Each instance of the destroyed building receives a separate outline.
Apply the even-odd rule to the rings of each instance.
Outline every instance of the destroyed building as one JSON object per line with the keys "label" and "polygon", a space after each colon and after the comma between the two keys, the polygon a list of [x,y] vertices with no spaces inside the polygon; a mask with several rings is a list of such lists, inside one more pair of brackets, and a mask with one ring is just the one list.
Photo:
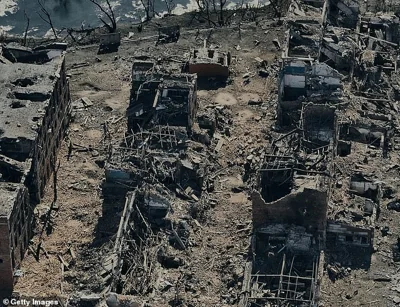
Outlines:
{"label": "destroyed building", "polygon": [[11,57],[18,63],[13,63],[7,60],[0,64],[1,75],[0,80],[0,186],[1,228],[0,247],[1,251],[0,272],[0,279],[6,281],[0,284],[0,290],[9,290],[13,288],[14,273],[23,257],[30,237],[33,212],[33,205],[41,200],[46,184],[55,168],[56,155],[64,136],[69,121],[70,103],[69,87],[65,72],[65,63],[62,51],[53,46],[40,48],[36,50],[8,46],[3,48],[4,58]]}
{"label": "destroyed building", "polygon": [[181,74],[169,75],[163,74],[158,71],[153,72],[149,62],[140,66],[134,63],[130,105],[127,111],[128,121],[128,131],[136,131],[141,127],[145,127],[155,125],[159,125],[182,126],[187,128],[188,132],[191,130],[197,109],[197,77],[193,74]]}
{"label": "destroyed building", "polygon": [[[312,306],[318,301],[319,287],[324,261],[323,250],[326,224],[326,215],[328,203],[328,191],[316,187],[318,179],[310,175],[300,175],[301,171],[296,171],[295,163],[283,156],[275,159],[275,168],[272,167],[273,158],[267,158],[270,169],[260,169],[262,193],[254,191],[252,195],[253,210],[253,224],[254,234],[252,240],[252,260],[246,267],[243,286],[242,306],[250,306],[269,303],[275,305],[287,304],[289,306]],[[276,185],[285,184],[286,190],[279,194],[271,191],[271,184]],[[265,189],[269,189],[268,203],[262,197],[265,193]],[[285,166],[281,167],[279,162],[283,162]]]}
{"label": "destroyed building", "polygon": [[354,28],[357,26],[360,10],[360,6],[357,1],[351,0],[325,0],[326,10],[325,12],[327,14],[323,17],[327,19],[330,24],[337,27],[348,28]]}
{"label": "destroyed building", "polygon": [[283,51],[282,59],[299,58],[303,58],[311,60],[313,59],[317,59],[319,55],[319,46],[318,41],[321,34],[320,27],[320,23],[316,22],[314,18],[308,17],[302,16],[304,17],[291,21],[293,20],[288,21],[289,32],[287,36],[287,44],[288,48]]}
{"label": "destroyed building", "polygon": [[207,163],[194,151],[190,147],[190,142],[186,130],[179,127],[157,126],[153,128],[132,134],[127,137],[128,147],[124,146],[116,146],[112,148],[109,154],[109,158],[105,165],[106,179],[103,189],[115,193],[119,190],[124,194],[129,190],[136,188],[146,181],[150,183],[159,182],[173,189],[177,186],[190,197],[200,196],[204,181],[207,175]]}
{"label": "destroyed building", "polygon": [[[108,252],[104,259],[106,266],[99,274],[102,282],[113,290],[117,288],[124,273],[124,268],[132,265],[136,261],[149,263],[150,267],[144,271],[136,269],[135,274],[147,280],[148,284],[139,283],[140,278],[130,278],[124,282],[126,288],[133,287],[146,293],[156,275],[154,271],[159,266],[176,268],[183,264],[179,258],[168,255],[168,246],[179,249],[186,249],[189,243],[185,221],[177,222],[169,217],[173,211],[172,204],[177,201],[172,197],[178,197],[190,203],[198,202],[208,175],[208,165],[204,155],[195,150],[190,135],[197,111],[197,78],[196,74],[165,73],[174,69],[165,63],[155,62],[147,59],[133,61],[131,99],[127,110],[128,126],[124,139],[117,145],[111,146],[105,166],[105,181],[102,186],[103,196],[115,199],[121,196],[126,196],[123,212],[113,250]],[[126,248],[134,252],[129,258],[125,254]],[[154,248],[157,243],[157,254],[149,254]],[[204,145],[196,144],[197,150]],[[151,264],[151,260],[157,264]]]}
{"label": "destroyed building", "polygon": [[365,36],[371,36],[377,40],[386,41],[396,44],[398,44],[400,39],[399,26],[400,22],[399,18],[395,15],[383,15],[377,16],[371,13],[367,15],[361,16],[359,28],[360,28],[360,36],[362,32]]}
{"label": "destroyed building", "polygon": [[54,58],[60,57],[67,48],[67,44],[63,43],[50,43],[52,44],[38,46],[32,49],[13,42],[2,46],[2,55],[0,55],[0,58],[4,64],[10,63],[25,63],[30,64],[37,63],[35,64],[45,63],[50,61]]}
{"label": "destroyed building", "polygon": [[332,105],[338,104],[342,102],[342,85],[340,81],[342,76],[336,71],[324,63],[308,63],[303,61],[293,60],[285,60],[283,66],[279,80],[278,99],[277,110],[278,122],[280,126],[291,126],[300,120],[300,115],[303,104],[308,102],[325,103]]}
{"label": "destroyed building", "polygon": [[188,138],[185,130],[179,128],[163,126],[158,126],[151,129],[132,134],[127,139],[129,142],[127,147],[114,147],[110,153],[110,157],[106,166],[106,177],[108,182],[123,183],[127,186],[132,187],[137,186],[141,179],[152,174],[160,181],[167,184],[175,182],[175,170],[178,166],[178,162],[182,157],[182,153],[187,151],[187,145]]}
{"label": "destroyed building", "polygon": [[303,135],[301,139],[302,140],[301,144],[303,149],[321,149],[330,146],[332,150],[337,147],[338,131],[338,126],[336,112],[336,107],[325,104],[319,104],[307,103],[309,104],[304,104],[301,113],[301,126]]}
{"label": "destroyed building", "polygon": [[229,52],[225,53],[213,48],[208,48],[204,47],[199,49],[193,49],[191,52],[188,64],[188,72],[191,74],[197,74],[198,78],[205,77],[218,77],[227,78],[229,75],[229,67],[231,60],[231,55]]}
{"label": "destroyed building", "polygon": [[100,35],[100,42],[98,52],[98,54],[114,52],[117,52],[121,43],[121,34],[122,33],[119,32],[115,33],[109,33]]}
{"label": "destroyed building", "polygon": [[[124,204],[116,201],[103,202],[103,219],[112,219],[112,229],[99,232],[99,242],[109,242],[99,249],[94,267],[95,283],[84,278],[87,288],[95,291],[97,301],[104,293],[115,292],[146,298],[157,297],[156,306],[171,298],[170,305],[203,305],[203,293],[212,288],[210,280],[218,279],[211,306],[228,303],[244,307],[267,306],[319,306],[327,286],[336,289],[358,285],[359,269],[365,269],[365,279],[370,279],[368,268],[372,260],[381,259],[376,252],[377,233],[390,230],[376,225],[383,202],[383,194],[395,196],[377,174],[381,170],[393,169],[396,178],[399,166],[379,158],[391,155],[396,126],[400,85],[393,74],[397,71],[396,30],[396,16],[391,19],[367,16],[354,1],[312,1],[294,2],[296,18],[287,17],[288,35],[278,82],[277,121],[269,130],[270,119],[274,117],[264,102],[260,105],[249,102],[252,114],[264,114],[236,125],[238,105],[233,106],[210,104],[198,117],[196,99],[197,77],[189,74],[171,73],[163,60],[144,59],[133,63],[131,97],[128,109],[128,129],[121,139],[110,141],[108,156],[104,162],[103,197],[117,196],[125,200]],[[227,56],[216,61],[216,49],[205,49],[200,52],[198,74],[207,77],[226,74]],[[2,179],[23,182],[26,161],[13,161],[8,156],[0,157],[0,165],[8,168],[2,172]],[[251,189],[252,219],[248,220],[235,198],[246,205],[247,183]],[[199,219],[203,204],[214,209],[223,219]],[[19,213],[11,213],[9,218],[0,219],[7,227],[8,240],[14,241],[12,216]],[[323,285],[327,277],[334,281],[351,271],[356,271],[351,280]],[[254,130],[248,129],[253,120],[260,123],[256,141],[252,140]],[[226,228],[225,233],[214,241],[213,234],[221,226]],[[322,13],[317,16],[305,14],[299,8],[306,2],[308,6],[305,12]],[[249,72],[246,77],[253,87],[257,76]],[[198,141],[198,131],[209,137],[207,142]],[[75,271],[65,275],[75,282]],[[239,267],[247,260],[243,277]],[[204,283],[186,282],[200,277]],[[200,276],[199,271],[209,271],[214,274]],[[275,97],[271,90],[268,94],[271,103]],[[193,124],[201,128],[191,134]],[[395,267],[386,250],[389,265]],[[238,211],[227,212],[234,206],[239,207]],[[250,148],[255,141],[260,148]],[[221,238],[232,242],[221,244]],[[209,167],[207,159],[216,164]],[[250,155],[244,155],[248,145]],[[344,300],[352,299],[343,293]],[[75,289],[83,290],[80,283]],[[394,199],[393,206],[400,206]]]}
{"label": "destroyed building", "polygon": [[[333,156],[328,154],[332,149],[321,150],[320,146],[306,146],[308,150],[302,149],[302,143],[320,140],[325,144],[328,139],[333,137],[334,127],[333,122],[325,126],[330,129],[313,130],[313,123],[303,124],[303,129],[296,129],[273,141],[271,148],[258,170],[258,180],[252,195],[253,232],[252,245],[252,259],[246,267],[243,286],[243,294],[240,306],[250,306],[264,304],[296,306],[300,305],[309,306],[315,305],[318,300],[319,292],[319,286],[323,269],[325,236],[330,183],[329,162]],[[303,121],[307,122],[307,116],[302,115]]]}
{"label": "destroyed building", "polygon": [[318,104],[308,103],[303,105],[298,128],[273,141],[271,149],[258,169],[258,180],[252,195],[253,230],[252,251],[252,261],[247,264],[243,286],[242,307],[268,303],[277,305],[285,303],[289,306],[313,306],[319,301],[321,280],[326,264],[338,259],[344,260],[343,249],[365,249],[365,253],[354,253],[364,255],[368,262],[373,244],[373,230],[377,207],[374,202],[378,202],[379,185],[362,177],[353,177],[349,183],[349,190],[355,190],[357,194],[365,198],[365,202],[357,216],[358,220],[332,215],[328,205],[331,201],[335,174],[337,170],[334,163],[337,150],[337,142],[339,134],[337,119],[337,108],[328,104]]}
{"label": "destroyed building", "polygon": [[141,84],[142,84],[146,81],[150,80],[154,73],[154,69],[156,69],[155,64],[153,61],[149,60],[135,60],[132,65],[132,77],[131,96],[131,100],[136,98],[137,92]]}
{"label": "destroyed building", "polygon": [[[123,182],[125,186],[133,188],[144,178],[161,182],[165,184],[179,184],[184,190],[192,184],[192,190],[201,192],[202,182],[206,168],[189,147],[191,130],[197,113],[197,76],[192,74],[170,73],[174,70],[166,64],[162,64],[147,60],[134,60],[132,71],[132,79],[131,100],[127,110],[128,122],[128,129],[126,138],[122,146],[114,147],[110,153],[106,168],[106,179],[110,186]],[[198,178],[192,183],[191,178]],[[184,183],[181,178],[186,178]]]}
{"label": "destroyed building", "polygon": [[[297,17],[289,23],[287,46],[284,53],[280,77],[278,81],[277,122],[279,126],[293,129],[272,141],[271,148],[258,168],[258,179],[252,194],[253,214],[252,260],[246,265],[241,306],[254,306],[261,304],[296,306],[315,306],[321,298],[320,288],[322,277],[325,273],[333,280],[345,275],[342,266],[368,269],[371,262],[377,218],[380,210],[382,195],[382,183],[356,164],[354,168],[347,168],[354,160],[362,158],[364,164],[372,163],[364,153],[366,147],[370,149],[372,158],[381,155],[384,159],[390,151],[394,133],[393,118],[398,111],[394,104],[397,91],[391,82],[397,63],[397,51],[394,46],[398,35],[397,18],[379,17],[364,13],[357,3],[350,1],[326,1],[319,35],[311,20],[304,21]],[[303,50],[311,50],[321,41],[317,56],[305,57]],[[357,26],[362,27],[358,36],[352,32]],[[322,18],[317,16],[314,24],[318,25]]]}
{"label": "destroyed building", "polygon": [[175,43],[179,40],[180,34],[180,26],[178,25],[171,25],[173,26],[159,27],[158,30],[158,39],[156,44],[162,44],[175,42]]}

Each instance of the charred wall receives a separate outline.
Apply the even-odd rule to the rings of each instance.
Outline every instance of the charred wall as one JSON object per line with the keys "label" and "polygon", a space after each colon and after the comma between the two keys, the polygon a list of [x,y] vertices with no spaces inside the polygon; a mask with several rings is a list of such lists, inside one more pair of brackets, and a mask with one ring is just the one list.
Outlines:
{"label": "charred wall", "polygon": [[188,72],[191,74],[197,74],[198,78],[207,77],[220,77],[227,78],[229,75],[229,67],[231,59],[231,56],[229,52],[225,54],[214,49],[201,48],[203,49],[194,49],[192,52],[191,57],[188,64]]}
{"label": "charred wall", "polygon": [[38,201],[42,198],[45,186],[49,178],[54,170],[56,157],[57,152],[60,146],[69,122],[70,104],[70,97],[69,86],[65,72],[65,61],[63,61],[59,71],[59,77],[54,86],[45,115],[42,120],[42,124],[37,137],[33,153],[32,166],[30,177],[30,182],[31,186],[30,192],[34,200]]}
{"label": "charred wall", "polygon": [[261,196],[259,192],[254,191],[252,194],[252,201],[253,223],[254,228],[260,227],[265,224],[292,224],[302,226],[308,230],[323,231],[325,227],[327,208],[327,194],[328,193],[312,189],[305,188],[303,191],[292,193],[276,201],[270,203],[266,203]]}
{"label": "charred wall", "polygon": [[365,228],[355,227],[350,225],[346,225],[342,223],[337,223],[330,220],[327,224],[326,236],[327,238],[327,245],[328,249],[334,249],[336,246],[347,245],[369,248],[373,247],[372,246],[372,241],[374,236],[373,229],[369,228]]}
{"label": "charred wall", "polygon": [[0,215],[0,292],[10,292],[13,288],[14,279],[13,274],[15,269],[19,267],[21,260],[22,260],[30,238],[33,218],[33,210],[29,204],[28,190],[23,185],[10,183],[0,183],[0,198],[6,198],[6,204],[0,202],[0,206],[3,209]]}
{"label": "charred wall", "polygon": [[135,72],[132,78],[138,78],[137,84],[133,82],[132,85],[131,93],[135,93],[131,98],[130,104],[127,110],[128,122],[128,132],[134,132],[140,130],[139,128],[143,128],[147,129],[159,125],[179,126],[186,127],[190,132],[197,109],[197,76],[189,74],[179,74],[169,75],[153,74],[150,81],[140,81],[144,78],[149,78]]}

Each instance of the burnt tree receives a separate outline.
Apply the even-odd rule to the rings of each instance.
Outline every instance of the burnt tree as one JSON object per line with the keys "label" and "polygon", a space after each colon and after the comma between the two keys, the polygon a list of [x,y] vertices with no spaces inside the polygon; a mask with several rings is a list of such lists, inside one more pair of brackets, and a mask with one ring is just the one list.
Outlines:
{"label": "burnt tree", "polygon": [[207,21],[209,26],[214,25],[212,26],[217,26],[217,25],[212,19],[212,8],[213,6],[215,11],[216,10],[215,5],[215,1],[217,0],[196,0],[196,3],[199,11],[197,16],[206,20]]}
{"label": "burnt tree", "polygon": [[145,20],[146,21],[150,21],[155,14],[154,1],[155,0],[140,0],[143,7],[146,15]]}
{"label": "burnt tree", "polygon": [[27,14],[25,9],[24,11],[24,18],[25,18],[27,23],[26,24],[25,32],[24,33],[23,46],[26,46],[27,44],[27,36],[30,24],[30,19]]}
{"label": "burnt tree", "polygon": [[[227,0],[196,0],[196,3],[199,11],[199,15],[208,22],[209,25],[218,26],[226,26],[225,9],[227,2]],[[217,20],[217,22],[214,21]]]}
{"label": "burnt tree", "polygon": [[109,0],[106,0],[106,3],[107,7],[102,7],[104,6],[100,4],[100,0],[88,0],[98,7],[103,14],[107,17],[108,21],[108,22],[103,19],[103,17],[99,17],[100,21],[104,24],[109,31],[111,33],[117,32],[116,31],[117,27],[116,18],[114,12],[114,11]]}
{"label": "burnt tree", "polygon": [[[218,17],[218,22],[220,26],[224,26],[225,25],[224,12],[224,8],[226,4],[227,0],[218,0],[218,10],[219,8]],[[213,0],[214,3],[217,0]]]}
{"label": "burnt tree", "polygon": [[173,10],[175,9],[176,5],[174,1],[175,0],[164,0],[165,5],[167,10],[168,15],[171,15]]}
{"label": "burnt tree", "polygon": [[38,4],[40,8],[40,12],[37,12],[40,18],[46,23],[50,26],[56,40],[57,38],[58,40],[58,36],[53,23],[51,16],[49,12],[46,8],[43,0],[37,0]]}

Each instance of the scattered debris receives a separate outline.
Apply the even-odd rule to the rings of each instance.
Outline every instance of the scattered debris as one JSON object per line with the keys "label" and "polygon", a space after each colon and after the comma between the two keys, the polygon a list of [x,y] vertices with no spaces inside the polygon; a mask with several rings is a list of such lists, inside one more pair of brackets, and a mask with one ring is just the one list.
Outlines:
{"label": "scattered debris", "polygon": [[400,212],[400,202],[399,200],[395,200],[390,202],[387,204],[387,209],[392,210],[396,210],[394,211]]}

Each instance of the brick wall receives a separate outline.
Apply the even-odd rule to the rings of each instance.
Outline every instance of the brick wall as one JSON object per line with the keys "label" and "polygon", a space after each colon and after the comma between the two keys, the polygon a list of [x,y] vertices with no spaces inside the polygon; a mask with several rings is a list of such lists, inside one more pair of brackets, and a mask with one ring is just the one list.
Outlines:
{"label": "brick wall", "polygon": [[0,292],[7,291],[12,291],[13,285],[12,263],[11,256],[10,246],[9,233],[8,220],[4,217],[0,217],[0,281],[1,279],[0,286]]}
{"label": "brick wall", "polygon": [[65,73],[65,62],[60,66],[59,78],[56,82],[49,103],[49,105],[46,110],[46,114],[43,119],[41,129],[37,137],[35,149],[33,157],[31,182],[33,187],[30,192],[34,200],[38,202],[41,198],[46,184],[53,171],[53,160],[55,163],[55,154],[58,150],[60,146],[69,122],[70,104],[70,98],[69,85]]}
{"label": "brick wall", "polygon": [[215,76],[228,77],[229,75],[229,69],[227,66],[223,66],[219,64],[209,63],[190,63],[189,66],[189,73],[191,74],[195,74],[195,73],[200,77],[217,77]]}
{"label": "brick wall", "polygon": [[0,292],[13,290],[13,273],[15,268],[18,268],[24,256],[30,238],[33,218],[33,211],[29,204],[28,190],[22,185],[15,185],[18,190],[17,196],[15,197],[12,211],[9,217],[8,216],[0,217]]}

